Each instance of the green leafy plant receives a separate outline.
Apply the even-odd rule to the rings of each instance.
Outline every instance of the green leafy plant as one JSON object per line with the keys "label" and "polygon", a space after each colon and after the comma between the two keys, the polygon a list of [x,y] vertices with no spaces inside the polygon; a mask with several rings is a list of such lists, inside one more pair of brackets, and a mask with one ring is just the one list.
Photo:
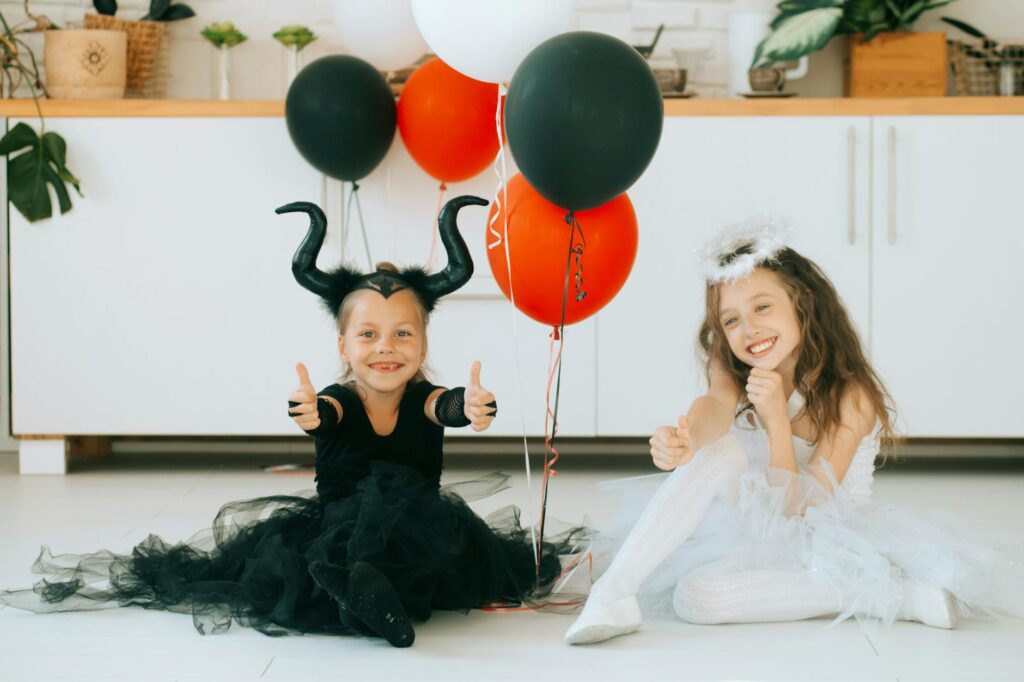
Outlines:
{"label": "green leafy plant", "polygon": [[39,100],[41,94],[46,96],[46,90],[39,76],[38,64],[30,48],[21,37],[25,34],[57,28],[46,17],[32,15],[25,0],[23,7],[27,18],[25,22],[12,26],[0,10],[0,58],[2,62],[3,85],[7,84],[9,97],[23,83],[27,84],[35,103],[40,125],[40,134],[25,122],[19,122],[0,138],[0,154],[7,157],[7,190],[9,198],[17,210],[31,222],[49,218],[53,213],[50,191],[51,186],[57,196],[60,213],[65,213],[73,207],[67,185],[71,185],[79,195],[83,197],[79,181],[66,166],[67,143],[59,134],[47,131]]}
{"label": "green leafy plant", "polygon": [[[66,142],[61,136],[53,132],[44,132],[40,135],[28,124],[19,121],[0,141],[0,154],[8,156],[8,192],[10,201],[31,222],[52,217],[52,205],[49,190],[51,185],[56,194],[61,213],[67,213],[73,206],[65,183],[72,185],[81,197],[80,181],[66,168]],[[10,154],[18,151],[23,152],[11,159]]]}
{"label": "green leafy plant", "polygon": [[289,25],[282,28],[274,33],[272,37],[285,46],[294,46],[297,50],[301,50],[317,39],[317,37],[308,27],[299,25]]}
{"label": "green leafy plant", "polygon": [[863,42],[868,42],[880,33],[910,31],[913,23],[925,12],[950,4],[953,0],[784,0],[777,5],[780,14],[771,23],[772,31],[757,47],[751,66],[764,66],[776,62],[797,59],[820,49],[835,35],[850,34],[863,34]]}
{"label": "green leafy plant", "polygon": [[[142,18],[143,22],[147,20],[168,22],[181,20],[195,16],[194,12],[189,6],[182,4],[174,4],[172,0],[151,0],[148,12]],[[115,16],[118,8],[116,0],[93,0],[93,5],[99,15]]]}
{"label": "green leafy plant", "polygon": [[210,25],[201,30],[201,35],[209,41],[216,47],[220,48],[225,47],[229,48],[247,41],[248,37],[239,31],[232,22],[218,22]]}

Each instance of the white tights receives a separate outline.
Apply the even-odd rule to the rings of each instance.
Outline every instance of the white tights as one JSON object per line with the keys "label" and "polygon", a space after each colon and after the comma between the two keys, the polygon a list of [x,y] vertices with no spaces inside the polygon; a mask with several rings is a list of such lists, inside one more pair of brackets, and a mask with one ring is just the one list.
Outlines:
{"label": "white tights", "polygon": [[770,622],[800,620],[838,613],[843,606],[836,592],[831,586],[817,580],[808,572],[797,569],[773,569],[733,570],[719,562],[705,567],[678,584],[673,599],[674,610],[680,618],[691,623],[707,624]]}
{"label": "white tights", "polygon": [[644,580],[679,546],[693,533],[705,516],[715,497],[721,496],[733,502],[738,498],[740,478],[747,467],[747,460],[742,447],[734,435],[728,434],[699,450],[690,462],[675,469],[660,487],[641,515],[607,571],[593,587],[593,597],[610,601],[635,594]]}

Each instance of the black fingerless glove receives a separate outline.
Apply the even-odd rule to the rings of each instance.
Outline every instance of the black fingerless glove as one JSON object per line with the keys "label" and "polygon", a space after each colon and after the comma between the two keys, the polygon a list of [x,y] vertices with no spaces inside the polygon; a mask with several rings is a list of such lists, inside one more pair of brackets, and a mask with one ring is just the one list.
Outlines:
{"label": "black fingerless glove", "polygon": [[[446,426],[457,427],[463,427],[468,425],[472,422],[465,416],[465,390],[462,386],[444,392],[436,399],[434,412],[438,422]],[[497,415],[497,405],[495,400],[486,405],[495,409],[490,416]]]}
{"label": "black fingerless glove", "polygon": [[[320,422],[316,429],[310,430],[304,430],[308,435],[316,437],[325,435],[336,428],[338,421],[338,413],[332,402],[322,397],[318,397],[317,404],[317,412]],[[297,407],[300,403],[288,401],[289,408]],[[297,416],[289,411],[289,416],[293,418]]]}
{"label": "black fingerless glove", "polygon": [[445,391],[439,395],[435,403],[434,413],[439,423],[446,426],[455,427],[468,426],[471,422],[465,415],[465,388],[459,387]]}

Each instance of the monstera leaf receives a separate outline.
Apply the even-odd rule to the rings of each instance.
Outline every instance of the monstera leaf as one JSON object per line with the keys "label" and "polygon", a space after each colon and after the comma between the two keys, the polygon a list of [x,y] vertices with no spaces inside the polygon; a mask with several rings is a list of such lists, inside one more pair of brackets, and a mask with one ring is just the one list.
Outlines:
{"label": "monstera leaf", "polygon": [[753,67],[772,62],[794,60],[820,49],[832,38],[835,33],[844,12],[840,7],[821,7],[793,14],[781,21],[771,34],[757,46],[752,64]]}
{"label": "monstera leaf", "polygon": [[[66,167],[66,141],[54,132],[46,132],[40,137],[32,127],[22,122],[14,126],[0,141],[0,155],[8,155],[8,193],[11,203],[31,222],[49,218],[53,214],[50,193],[51,186],[56,194],[61,214],[65,213],[73,207],[66,184],[71,184],[81,197],[80,182]],[[20,150],[25,150],[16,156],[11,156]]]}

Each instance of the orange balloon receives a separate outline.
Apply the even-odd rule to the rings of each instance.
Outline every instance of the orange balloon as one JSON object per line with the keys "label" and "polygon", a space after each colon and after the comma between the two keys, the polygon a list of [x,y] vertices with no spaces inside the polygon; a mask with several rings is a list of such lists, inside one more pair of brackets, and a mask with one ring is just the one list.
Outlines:
{"label": "orange balloon", "polygon": [[456,182],[476,176],[493,161],[499,148],[495,122],[495,113],[498,101],[498,85],[470,79],[435,57],[418,67],[407,80],[399,99],[397,114],[399,132],[412,157],[431,176],[443,182]]}
{"label": "orange balloon", "polygon": [[[570,236],[572,231],[565,219],[566,211],[547,201],[520,174],[516,174],[508,183],[508,245],[516,307],[538,322],[558,327],[562,319],[563,298],[565,302],[565,325],[578,322],[596,313],[614,298],[626,281],[634,263],[638,245],[638,232],[636,216],[630,199],[624,194],[601,206],[574,214],[580,230],[573,235],[570,255]],[[489,248],[497,239],[488,231],[488,259],[493,276],[506,298],[510,298],[504,244]],[[497,216],[491,227],[504,237],[504,212],[495,203],[490,211],[489,222]],[[569,271],[567,296],[565,286],[567,264]],[[504,195],[499,190],[498,199],[504,201]]]}

